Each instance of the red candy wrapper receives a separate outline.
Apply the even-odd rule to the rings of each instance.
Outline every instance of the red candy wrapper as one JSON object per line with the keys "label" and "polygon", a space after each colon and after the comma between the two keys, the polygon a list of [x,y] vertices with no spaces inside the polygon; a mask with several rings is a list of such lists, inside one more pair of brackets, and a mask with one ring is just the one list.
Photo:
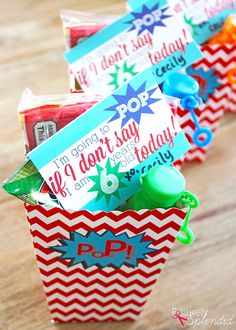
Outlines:
{"label": "red candy wrapper", "polygon": [[91,107],[101,99],[97,96],[87,96],[83,93],[76,94],[41,96],[34,96],[31,91],[27,89],[23,94],[20,104],[18,108],[19,118],[24,135],[25,140],[26,152],[28,152],[33,149],[72,121]]}
{"label": "red candy wrapper", "polygon": [[[64,33],[66,38],[66,43],[67,49],[75,47],[76,45],[80,43],[87,38],[91,36],[110,24],[117,18],[116,16],[100,15],[84,12],[68,10],[61,10],[61,17],[63,24]],[[77,92],[80,88],[77,81],[74,77],[70,71],[70,90],[73,94],[73,92]]]}
{"label": "red candy wrapper", "polygon": [[118,16],[106,15],[101,15],[85,12],[76,11],[70,10],[62,10],[60,14],[64,29],[64,33],[66,37],[66,44],[68,49],[74,47],[85,39],[94,34],[100,30],[113,22]]}

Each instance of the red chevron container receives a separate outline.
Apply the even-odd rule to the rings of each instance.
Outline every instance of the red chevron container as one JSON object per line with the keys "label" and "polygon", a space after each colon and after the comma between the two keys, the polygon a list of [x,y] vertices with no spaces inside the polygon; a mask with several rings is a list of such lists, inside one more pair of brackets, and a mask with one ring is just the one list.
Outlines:
{"label": "red chevron container", "polygon": [[204,102],[208,105],[208,98],[210,101],[209,106],[222,109],[225,111],[236,112],[236,45],[227,44],[223,45],[219,45],[204,45],[200,48],[203,54],[203,58],[199,61],[195,63],[187,70],[189,74],[198,80],[200,87],[200,92]]}
{"label": "red chevron container", "polygon": [[[227,44],[225,45],[203,45],[201,49],[203,53],[203,58],[199,61],[195,63],[187,69],[187,73],[194,77],[198,82],[200,86],[200,96],[202,97],[204,104],[203,108],[198,112],[199,120],[201,126],[210,128],[214,134],[216,131],[225,112],[236,112],[236,85],[232,79],[236,66],[236,46]],[[177,112],[178,120],[188,139],[192,143],[192,137],[195,129],[195,125],[189,112],[179,108]],[[192,147],[185,155],[185,160],[189,162],[194,161],[198,161],[202,162],[206,160],[209,147],[200,148],[192,144]]]}
{"label": "red chevron container", "polygon": [[[30,206],[25,206],[38,264],[51,315],[52,322],[114,321],[129,320],[135,320],[141,312],[154,285],[157,280],[168,257],[187,212],[187,209],[178,209],[174,208],[167,210],[162,209],[141,211],[111,212],[107,213],[103,212],[91,213],[87,211],[70,212],[57,208],[46,209],[40,206]],[[106,250],[106,254],[100,251],[91,252],[98,258],[98,264],[88,267],[88,261],[78,263],[74,261],[81,255],[81,251],[89,252],[91,243],[81,249],[81,242],[91,235],[97,235],[98,239],[109,235],[120,239],[113,247],[107,239],[104,245],[112,247],[112,262],[117,264],[104,267],[101,266],[108,254]],[[130,262],[136,253],[135,249],[139,250],[141,245],[148,247],[145,253],[136,260],[136,265],[131,267]],[[70,253],[62,260],[62,254],[55,250],[55,246],[60,246],[61,249],[67,249]],[[124,257],[120,247],[125,250],[125,259],[118,265],[117,260]],[[67,248],[76,241],[76,250]],[[132,247],[132,242],[140,243]],[[77,241],[77,237],[83,238]],[[131,243],[126,246],[127,241]]]}
{"label": "red chevron container", "polygon": [[185,155],[182,156],[182,157],[177,160],[177,161],[173,163],[174,167],[178,169],[179,170],[181,170],[181,168],[183,164],[185,157]]}

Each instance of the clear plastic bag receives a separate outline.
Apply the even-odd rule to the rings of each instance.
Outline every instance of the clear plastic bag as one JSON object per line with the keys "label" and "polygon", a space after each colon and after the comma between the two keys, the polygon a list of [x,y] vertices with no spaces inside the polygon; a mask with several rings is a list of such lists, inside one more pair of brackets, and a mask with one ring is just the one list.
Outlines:
{"label": "clear plastic bag", "polygon": [[[75,94],[35,96],[28,88],[23,92],[18,109],[19,118],[24,135],[26,152],[29,152],[79,116],[102,99],[98,96],[85,95],[83,92]],[[51,191],[41,175],[31,161],[28,160],[18,167],[2,185],[4,190],[31,205],[47,205],[60,207],[61,206],[56,197]]]}
{"label": "clear plastic bag", "polygon": [[[63,24],[63,28],[66,41],[66,45],[67,49],[73,48],[87,38],[91,36],[99,31],[103,28],[112,23],[118,16],[106,15],[100,15],[92,13],[69,10],[61,10],[60,16]],[[75,93],[81,89],[78,83],[73,74],[69,71],[70,79],[70,92]]]}
{"label": "clear plastic bag", "polygon": [[92,13],[69,10],[61,10],[60,16],[63,23],[64,32],[66,37],[66,43],[68,48],[74,47],[88,37],[94,34],[100,30],[113,22],[118,16],[106,15],[100,15]]}
{"label": "clear plastic bag", "polygon": [[27,88],[23,93],[18,109],[19,118],[25,141],[26,152],[28,152],[36,147],[79,116],[98,102],[101,98],[98,96],[87,95],[82,92],[75,94],[36,96]]}

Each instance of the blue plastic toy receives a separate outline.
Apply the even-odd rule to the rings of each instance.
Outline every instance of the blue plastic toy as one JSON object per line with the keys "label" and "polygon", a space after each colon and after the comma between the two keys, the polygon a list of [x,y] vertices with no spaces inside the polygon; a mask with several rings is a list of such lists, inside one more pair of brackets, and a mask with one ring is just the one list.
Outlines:
{"label": "blue plastic toy", "polygon": [[171,73],[163,84],[163,93],[167,95],[175,97],[181,99],[180,103],[182,107],[190,112],[194,122],[196,129],[192,138],[195,145],[199,147],[204,147],[210,144],[213,138],[213,132],[208,128],[200,126],[198,119],[195,113],[195,109],[201,105],[202,101],[199,95],[199,84],[195,79],[190,76],[186,74],[176,73]]}

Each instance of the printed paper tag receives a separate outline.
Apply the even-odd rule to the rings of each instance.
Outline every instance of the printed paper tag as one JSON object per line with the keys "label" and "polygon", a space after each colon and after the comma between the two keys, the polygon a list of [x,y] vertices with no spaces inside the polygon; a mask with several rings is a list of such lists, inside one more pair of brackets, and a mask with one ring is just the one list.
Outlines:
{"label": "printed paper tag", "polygon": [[198,44],[202,44],[214,36],[217,32],[221,31],[222,27],[227,16],[231,14],[236,13],[236,0],[207,0],[170,0],[169,3],[170,5],[177,14],[181,14],[185,21],[193,37]]}
{"label": "printed paper tag", "polygon": [[113,210],[132,195],[140,186],[139,179],[141,174],[146,172],[151,167],[160,164],[171,164],[189,149],[190,145],[174,117],[159,88],[152,73],[149,71],[139,75],[76,119],[28,154],[30,158],[38,169],[64,208],[73,210],[86,209],[91,211],[100,210],[108,211]]}
{"label": "printed paper tag", "polygon": [[202,57],[200,50],[185,27],[178,20],[176,15],[170,7],[166,5],[166,0],[150,0],[144,5],[137,8],[132,12],[125,15],[112,24],[65,53],[65,57],[80,86],[86,91],[106,95],[110,93],[132,79],[136,75],[149,68],[151,68],[157,79],[157,83],[163,82],[169,73],[178,71],[183,68],[188,66]]}

